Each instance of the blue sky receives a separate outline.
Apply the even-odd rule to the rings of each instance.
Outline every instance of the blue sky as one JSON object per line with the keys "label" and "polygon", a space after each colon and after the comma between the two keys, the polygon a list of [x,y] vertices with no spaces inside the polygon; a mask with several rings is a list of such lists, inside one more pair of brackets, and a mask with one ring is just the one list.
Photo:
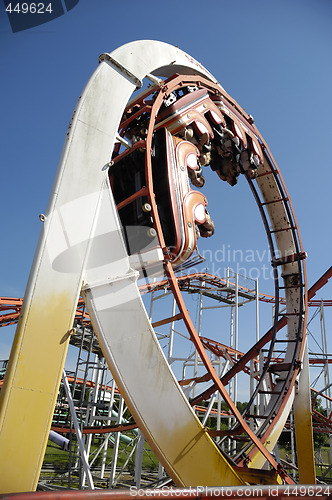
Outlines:
{"label": "blue sky", "polygon": [[[2,175],[1,192],[2,236],[0,270],[0,296],[23,296],[41,225],[39,214],[45,211],[69,121],[80,92],[98,63],[98,56],[130,41],[141,39],[160,40],[177,46],[197,59],[214,75],[233,98],[255,118],[255,123],[266,140],[280,168],[293,203],[304,247],[308,254],[307,266],[309,286],[331,265],[331,163],[332,103],[330,95],[332,84],[331,50],[332,46],[332,2],[327,0],[218,0],[207,4],[198,0],[158,2],[146,1],[80,0],[77,6],[61,17],[41,26],[13,34],[3,6],[0,0],[1,134],[0,158]],[[216,181],[208,190],[210,213],[217,223],[218,237],[202,245],[202,250],[238,250],[239,262],[222,260],[217,268],[221,274],[228,264],[249,270],[254,266],[260,274],[260,290],[271,293],[271,282],[263,276],[262,264],[269,266],[266,240],[258,212],[243,178],[235,188]],[[8,357],[13,329],[0,329],[0,360]],[[330,284],[318,296],[331,298],[332,288]],[[246,262],[247,252],[254,252],[254,262]],[[331,313],[327,312],[327,326],[331,325]]]}

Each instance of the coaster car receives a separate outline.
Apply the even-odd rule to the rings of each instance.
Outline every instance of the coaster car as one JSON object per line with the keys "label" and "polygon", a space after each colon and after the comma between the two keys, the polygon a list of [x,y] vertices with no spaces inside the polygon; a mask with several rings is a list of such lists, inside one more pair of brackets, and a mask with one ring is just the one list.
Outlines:
{"label": "coaster car", "polygon": [[[198,182],[200,167],[198,163],[199,151],[195,145],[188,141],[174,136],[165,128],[160,128],[154,133],[152,149],[152,165],[153,189],[164,238],[172,264],[176,266],[187,260],[195,250],[198,237],[210,237],[214,231],[214,225],[206,209],[208,203],[203,193],[190,188],[189,178]],[[153,228],[153,221],[151,217],[151,206],[146,193],[144,197],[144,189],[146,185],[145,166],[145,151],[138,140],[128,153],[123,155],[110,170],[110,183],[119,212],[129,255],[140,252],[151,246],[151,240],[156,234]],[[137,192],[143,192],[142,196],[136,197]]]}
{"label": "coaster car", "polygon": [[[200,152],[199,161],[201,166],[209,165],[218,175],[222,180],[227,181],[232,187],[236,184],[240,173],[248,173],[250,177],[254,177],[259,164],[263,161],[263,154],[258,139],[250,126],[236,110],[227,105],[224,98],[217,94],[210,95],[206,90],[195,87],[187,87],[178,92],[174,92],[165,100],[157,121],[156,128],[165,126],[172,134],[183,137],[196,145]],[[205,183],[204,178],[200,181]]]}
{"label": "coaster car", "polygon": [[188,259],[195,249],[198,237],[210,237],[214,232],[214,225],[206,209],[208,203],[204,193],[191,189],[188,178],[195,179],[200,167],[198,163],[199,151],[191,142],[175,137],[165,128],[160,128],[155,132],[152,159],[154,191],[160,219],[166,244],[170,252],[170,257],[173,265],[177,265]]}
{"label": "coaster car", "polygon": [[151,215],[151,192],[154,193],[166,247],[173,266],[181,264],[191,256],[196,247],[198,238],[212,236],[214,232],[214,225],[207,210],[207,200],[204,194],[190,187],[190,183],[197,188],[204,187],[205,180],[201,167],[208,166],[232,186],[236,184],[240,173],[255,177],[258,166],[264,160],[259,141],[249,120],[244,118],[235,107],[221,95],[193,86],[182,86],[166,96],[158,112],[155,120],[151,154],[153,186],[147,186],[146,171],[146,143],[151,109],[154,101],[153,90],[144,92],[142,96],[130,103],[124,114],[120,129],[122,138],[127,141],[127,150],[122,152],[117,147],[113,157],[113,165],[110,169],[110,181],[122,224],[129,254],[140,252],[151,246],[151,239],[156,236],[155,225]]}

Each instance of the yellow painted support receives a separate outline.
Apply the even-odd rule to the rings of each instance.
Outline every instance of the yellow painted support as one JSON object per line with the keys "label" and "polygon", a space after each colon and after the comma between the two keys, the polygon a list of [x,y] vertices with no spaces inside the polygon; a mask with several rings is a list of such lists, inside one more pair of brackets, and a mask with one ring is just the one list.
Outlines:
{"label": "yellow painted support", "polygon": [[[120,110],[109,119],[113,103],[110,98],[112,93],[111,76],[109,67],[100,65],[92,76],[79,101],[72,118],[68,131],[46,214],[42,219],[43,225],[30,276],[6,374],[0,400],[0,493],[30,491],[35,489],[39,476],[67,351],[68,343],[81,286],[85,260],[91,244],[90,236],[98,208],[103,182],[107,172],[101,168],[93,169],[95,165],[105,165],[113,146],[112,130],[117,130],[113,120],[119,121],[123,106],[119,103]],[[133,86],[129,83],[123,85],[126,102]]]}
{"label": "yellow painted support", "polygon": [[316,478],[314,456],[313,427],[312,425],[311,402],[310,393],[309,370],[308,348],[306,340],[303,361],[303,365],[298,384],[298,389],[296,393],[293,406],[294,410],[295,437],[296,441],[298,467],[299,471],[299,482],[302,484],[316,484]]}
{"label": "yellow painted support", "polygon": [[265,485],[283,485],[283,480],[279,474],[274,470],[257,469],[245,467],[239,467],[235,466],[234,469],[240,476],[242,480],[250,484]]}
{"label": "yellow painted support", "polygon": [[[84,287],[82,291],[86,306],[105,358],[120,391],[137,424],[169,475],[177,486],[221,485],[236,486],[245,484],[239,475],[219,450],[195,414],[172,372],[160,346],[145,309],[137,283],[138,274],[131,268],[120,227],[117,221],[117,211],[110,189],[104,191],[101,198],[101,212],[108,217],[98,217],[95,226],[95,236],[93,246],[86,262],[87,269],[84,275]],[[105,262],[111,248],[117,249],[116,258],[101,269],[92,266],[98,258]]]}
{"label": "yellow painted support", "polygon": [[3,387],[0,396],[1,415],[0,420],[0,493],[27,491],[34,490],[37,484],[45,450],[64,363],[68,344],[68,327],[72,322],[72,308],[70,304],[74,300],[66,295],[56,296],[48,295],[45,300],[38,293],[29,307],[24,309],[23,314],[17,329]]}
{"label": "yellow painted support", "polygon": [[[114,225],[107,231],[94,233],[102,191],[121,116],[130,96],[148,72],[167,77],[180,69],[187,69],[188,75],[197,72],[215,80],[201,65],[177,49],[161,42],[139,41],[122,47],[112,53],[112,57],[106,54],[85,88],[72,117],[61,158],[26,294],[0,399],[0,493],[28,491],[36,488],[68,346],[69,335],[83,278],[91,277],[92,302],[97,303],[94,324],[98,333],[98,323],[106,322],[105,334],[101,328],[99,339],[104,352],[110,342],[108,364],[120,362],[120,353],[128,359],[128,352],[123,348],[124,338],[131,344],[141,338],[136,335],[128,336],[128,332],[144,332],[149,325],[147,316],[132,314],[131,296],[125,296],[123,315],[134,323],[126,331],[127,335],[118,337],[119,348],[113,360],[115,332],[107,337],[108,326],[117,324],[122,299],[121,290],[128,276],[121,274],[122,254],[114,244],[114,234],[122,234],[115,216],[111,221]],[[174,474],[183,485],[204,484],[242,484],[246,481],[241,478],[219,451],[193,414],[182,393],[174,401],[182,401],[180,405],[169,405],[165,388],[166,377],[155,375],[161,367],[144,348],[146,356],[140,359],[146,372],[152,366],[151,374],[160,395],[165,396],[165,416],[166,424],[156,445],[160,456],[166,458],[167,451]],[[170,411],[175,422],[174,411],[185,405],[188,410],[188,425],[173,431],[174,441],[170,441]],[[142,396],[132,391],[146,386],[137,382],[137,372],[133,371],[133,388],[128,389],[127,376],[117,382],[125,396],[132,395],[132,411]],[[151,408],[147,415],[151,420],[146,423],[147,435],[158,424],[153,413],[156,403],[149,391],[144,390]],[[297,427],[299,456],[302,452],[300,440],[307,435],[307,427],[298,423]],[[311,472],[312,461],[301,468],[307,482],[313,483]],[[169,395],[180,390],[174,380],[169,386]],[[297,416],[306,408],[300,397],[298,404]],[[110,272],[110,263],[116,267],[116,272]],[[143,318],[140,330],[136,318]],[[139,309],[144,306],[137,301],[133,301]],[[130,362],[134,371],[135,357]],[[104,241],[111,237],[109,247]],[[309,425],[307,413],[303,420]],[[151,343],[157,341],[151,334]],[[106,300],[108,293],[112,301]]]}
{"label": "yellow painted support", "polygon": [[[145,75],[159,68],[188,68],[188,72],[196,71],[212,77],[202,66],[177,49],[169,45],[152,41],[141,41],[125,46],[112,53],[113,57],[104,57],[91,77],[78,101],[70,123],[47,210],[43,222],[43,228],[36,253],[13,346],[0,400],[0,494],[35,490],[43,458],[67,350],[69,335],[84,274],[87,270],[86,261],[93,242],[92,234],[97,215],[102,190],[123,110],[131,95]],[[103,247],[102,260],[99,255],[89,266],[99,268],[100,278],[105,278],[104,264],[118,260],[117,250],[112,244],[108,249]],[[223,462],[222,456],[216,456],[217,463]],[[98,234],[100,240],[106,235]]]}

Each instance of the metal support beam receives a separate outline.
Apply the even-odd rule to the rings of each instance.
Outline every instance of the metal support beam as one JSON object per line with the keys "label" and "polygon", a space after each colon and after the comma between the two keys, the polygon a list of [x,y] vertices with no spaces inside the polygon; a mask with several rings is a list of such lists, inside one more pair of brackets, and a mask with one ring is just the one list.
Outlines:
{"label": "metal support beam", "polygon": [[142,466],[143,460],[144,444],[145,440],[144,437],[140,431],[139,430],[139,435],[136,448],[135,465],[135,484],[137,488],[140,488],[141,482]]}
{"label": "metal support beam", "polygon": [[67,377],[65,370],[63,370],[63,382],[68,402],[73,421],[74,426],[77,438],[81,458],[89,489],[94,489],[94,485],[88,461],[88,457],[85,450],[81,431],[77,417],[74,404]]}
{"label": "metal support beam", "polygon": [[[116,467],[118,457],[120,438],[120,432],[118,432],[115,437],[113,451],[112,463],[111,468],[109,483],[109,488],[112,488],[115,479]],[[116,423],[119,424],[121,423],[123,411],[124,404],[124,400],[122,396],[120,395],[118,414]]]}
{"label": "metal support beam", "polygon": [[299,482],[302,484],[316,484],[316,479],[314,457],[313,428],[312,425],[311,405],[309,372],[308,347],[306,339],[303,361],[303,367],[299,377],[298,388],[295,395],[293,407],[294,411],[295,434],[297,451],[297,457],[299,472]]}

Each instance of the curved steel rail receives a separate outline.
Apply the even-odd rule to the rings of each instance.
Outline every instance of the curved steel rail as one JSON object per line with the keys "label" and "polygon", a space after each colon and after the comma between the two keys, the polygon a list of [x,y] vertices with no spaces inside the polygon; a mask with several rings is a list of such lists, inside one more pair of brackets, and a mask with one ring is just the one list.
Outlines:
{"label": "curved steel rail", "polygon": [[[294,385],[299,374],[304,350],[306,307],[306,283],[303,251],[289,197],[276,164],[252,120],[216,81],[214,77],[194,59],[177,49],[161,42],[141,41],[128,44],[100,58],[100,66],[92,76],[79,101],[72,118],[40,238],[0,399],[0,465],[2,472],[1,487],[3,492],[33,489],[37,482],[79,295],[83,294],[91,320],[106,359],[136,421],[170,475],[178,485],[215,484],[240,485],[249,477],[222,454],[194,413],[169,368],[145,311],[136,282],[138,274],[131,268],[117,212],[140,197],[148,198],[153,223],[162,253],[154,257],[163,265],[182,318],[205,367],[237,421],[237,427],[231,433],[244,432],[250,441],[236,459],[237,465],[260,468],[267,460],[277,477],[278,471],[286,483],[293,482],[279,467],[271,454],[294,400]],[[260,160],[255,180],[249,169],[246,174],[262,216],[270,246],[274,271],[276,305],[282,286],[285,292],[287,313],[282,315],[277,310],[270,340],[270,357],[275,342],[286,342],[286,371],[275,370],[279,378],[270,393],[270,402],[264,414],[265,421],[254,433],[234,404],[213,367],[187,311],[172,263],[172,257],[166,245],[156,199],[151,155],[158,112],[174,90],[190,85],[205,89],[231,121],[245,148],[247,133]],[[116,208],[107,177],[110,165],[114,169],[120,158],[144,147],[146,185]],[[147,139],[132,146],[123,138],[126,120],[121,124],[121,116],[132,92],[141,86],[145,75],[155,84],[133,103],[148,116]],[[16,415],[21,405],[35,408],[33,438],[28,436],[32,419],[27,413],[18,427]],[[288,320],[288,339],[277,338],[279,318]],[[34,355],[41,349],[52,353],[35,366]],[[116,145],[117,156],[110,161],[115,141],[124,144],[129,150],[122,153]],[[13,461],[21,460],[22,476],[13,478]],[[24,440],[25,451],[18,458],[16,451]],[[151,104],[144,101],[152,90],[154,94]],[[283,286],[279,282],[279,268],[282,272]],[[141,391],[147,383],[149,387],[148,394]],[[40,316],[41,306],[48,313]],[[170,410],[174,413],[172,423],[169,417]],[[262,374],[270,368],[267,362]]]}
{"label": "curved steel rail", "polygon": [[[147,187],[141,195],[147,196],[152,207],[152,217],[165,258],[165,270],[179,309],[189,333],[214,385],[221,393],[237,420],[234,432],[239,432],[239,428],[249,436],[251,442],[243,448],[236,459],[240,464],[247,463],[248,459],[256,466],[261,467],[266,458],[275,469],[277,465],[261,444],[269,441],[268,449],[272,450],[288,415],[292,402],[294,384],[300,370],[305,335],[306,293],[304,260],[305,256],[303,251],[294,214],[290,203],[290,199],[281,177],[280,172],[271,155],[266,144],[248,115],[225,93],[221,87],[201,77],[180,75],[159,84],[160,89],[154,88],[129,105],[137,110],[133,118],[144,112],[149,114],[148,129],[145,147],[147,151],[146,158],[146,173]],[[190,85],[208,91],[210,95],[221,97],[224,106],[249,130],[259,139],[263,154],[263,158],[254,181],[247,173],[246,176],[262,217],[270,247],[274,274],[276,311],[268,356],[263,368],[261,377],[243,415],[241,416],[215,372],[206,354],[189,316],[181,295],[181,291],[169,257],[169,251],[165,243],[154,194],[151,157],[149,153],[152,149],[153,133],[158,126],[156,119],[162,103],[177,90]],[[270,402],[263,416],[258,414],[257,419],[263,419],[255,436],[244,419],[255,398],[269,369],[275,343],[281,341],[287,344],[286,363],[281,369],[276,366],[274,372],[279,380],[269,393]],[[281,316],[288,319],[288,340],[277,339],[278,321]],[[279,313],[279,289],[285,291],[287,312]],[[127,118],[118,130],[124,135],[129,122]],[[147,107],[145,99],[153,92],[153,106]],[[279,269],[282,270],[283,284],[279,283]],[[132,198],[118,206],[120,211]],[[122,155],[115,158],[118,162]]]}

